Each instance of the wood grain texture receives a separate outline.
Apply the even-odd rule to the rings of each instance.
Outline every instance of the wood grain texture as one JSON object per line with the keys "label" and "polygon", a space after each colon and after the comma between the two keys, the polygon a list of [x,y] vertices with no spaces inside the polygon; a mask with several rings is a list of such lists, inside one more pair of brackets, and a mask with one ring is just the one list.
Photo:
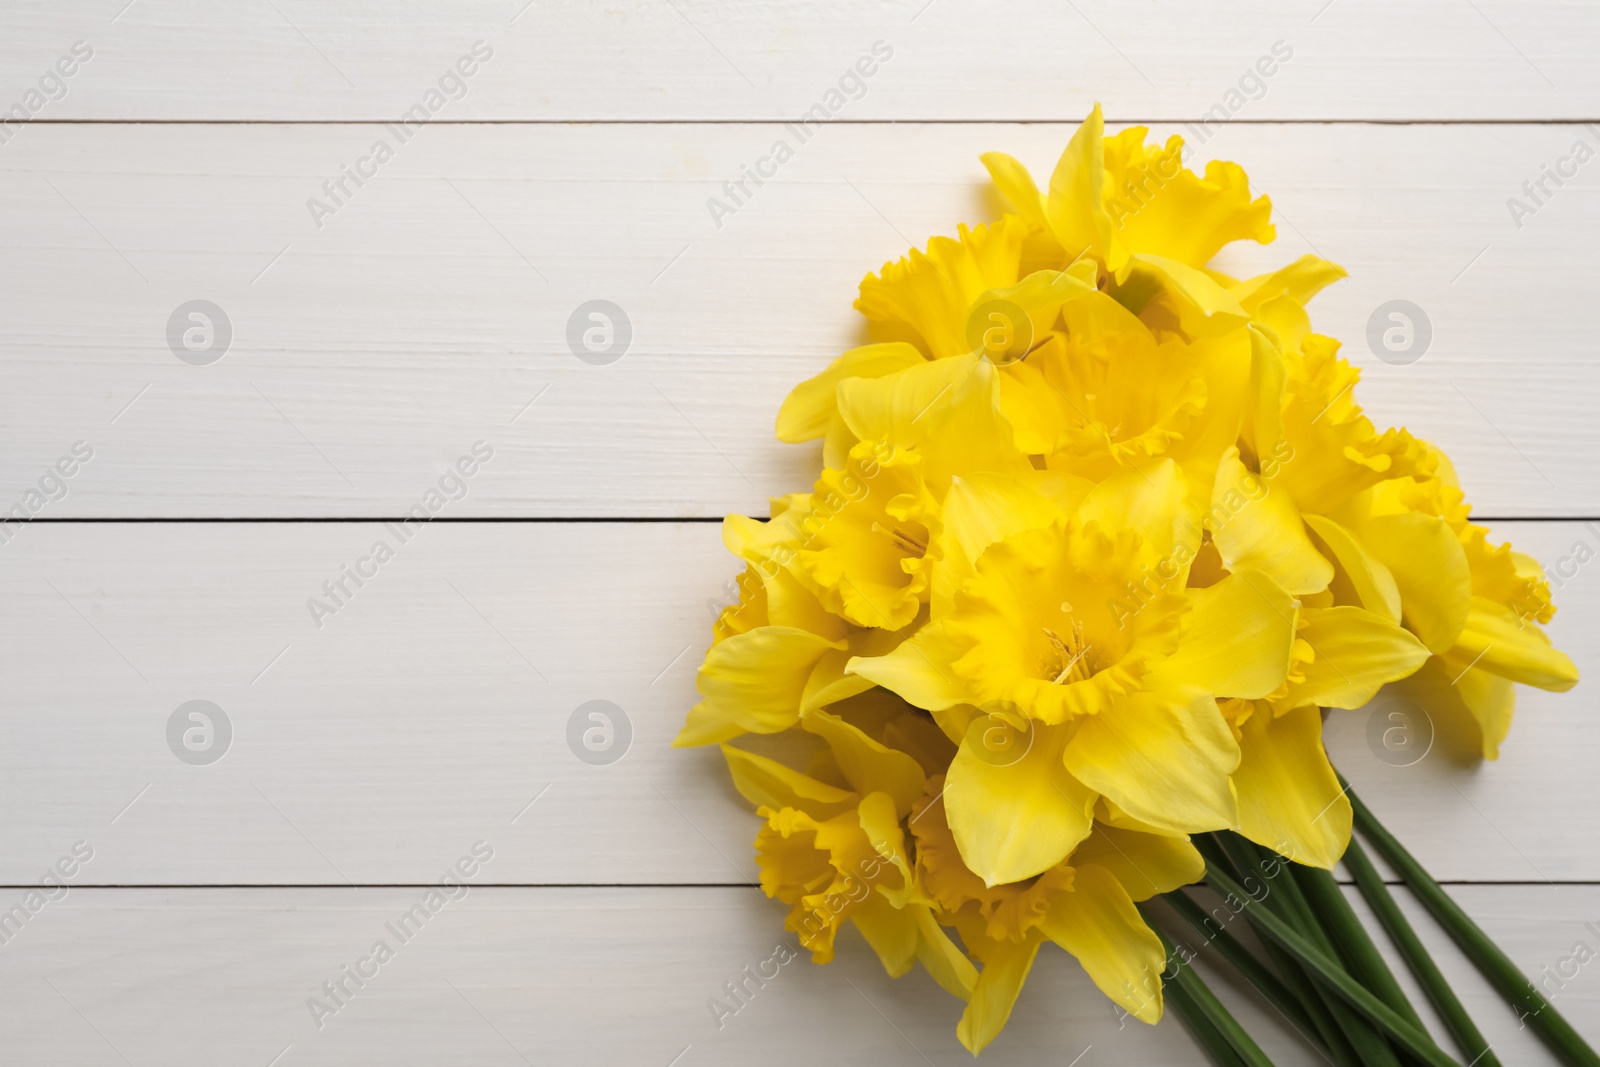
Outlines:
{"label": "wood grain texture", "polygon": [[[222,3],[218,0],[14,0],[0,24],[0,514],[48,494],[41,517],[378,518],[408,512],[480,441],[493,448],[444,517],[686,518],[765,510],[765,497],[809,484],[818,454],[772,441],[772,418],[785,392],[862,336],[850,303],[861,275],[931,235],[995,214],[976,155],[1005,149],[1043,174],[1095,100],[1113,121],[1156,121],[1159,137],[1225,112],[1193,160],[1238,159],[1279,210],[1276,246],[1230,250],[1223,266],[1242,275],[1314,250],[1351,270],[1312,310],[1366,374],[1361,396],[1378,424],[1402,423],[1450,451],[1480,515],[1600,517],[1592,416],[1600,388],[1590,311],[1600,276],[1600,163],[1531,198],[1524,187],[1582,143],[1600,150],[1600,9],[1582,0],[1227,0],[1202,7],[1173,0],[875,0],[743,5],[711,0]],[[956,1003],[920,975],[893,982],[852,934],[828,969],[796,960],[719,1030],[706,1002],[783,938],[780,911],[752,886],[755,823],[714,752],[670,750],[732,565],[713,522],[440,523],[406,537],[364,521],[35,524],[0,533],[0,919],[73,848],[92,849],[66,896],[0,936],[0,1060],[32,1067],[132,1064],[961,1064]],[[1459,763],[1442,737],[1418,764],[1392,767],[1370,741],[1387,707],[1331,716],[1326,745],[1353,785],[1531,976],[1600,941],[1600,862],[1592,848],[1600,730],[1583,686],[1564,696],[1528,692],[1498,764]],[[1047,951],[987,1064],[1200,1064],[1177,1022],[1122,1028],[1076,965]],[[1498,522],[1495,530],[1566,575],[1552,636],[1587,676],[1600,668],[1600,580],[1573,548],[1600,549],[1600,525]],[[321,1029],[306,1005],[479,840],[493,844],[467,898],[449,904]],[[1506,1064],[1552,1062],[1402,893],[1407,908]],[[1435,332],[1429,353],[1410,367],[1379,362],[1364,340],[1373,309],[1394,298],[1420,304]],[[234,327],[230,351],[209,367],[180,362],[165,336],[174,308],[197,298],[221,304]],[[568,350],[568,316],[594,298],[621,304],[635,333],[623,360],[591,367]],[[234,735],[219,763],[190,766],[168,747],[173,710],[199,698],[224,708]],[[633,734],[619,762],[589,766],[568,748],[569,719],[597,698],[621,707]],[[1322,1064],[1227,974],[1207,973],[1278,1064]],[[398,551],[319,628],[306,604],[381,537]],[[707,203],[782,138],[798,153],[718,226]],[[318,225],[307,204],[382,137],[396,154]],[[1600,1043],[1600,983],[1593,962],[1556,988],[1559,1007]],[[890,54],[850,99],[826,96],[879,40]],[[820,102],[835,115],[804,144],[783,124]],[[440,80],[479,40],[492,53],[458,89]],[[433,122],[406,139],[384,125],[420,103]],[[94,454],[59,485],[46,473],[80,442]],[[57,86],[50,74],[78,42],[94,53]]]}
{"label": "wood grain texture", "polygon": [[[437,524],[422,528],[334,615],[315,627],[306,601],[391,533],[374,524],[138,524],[31,525],[0,552],[0,674],[7,679],[0,702],[0,883],[29,882],[76,839],[98,850],[84,877],[93,884],[384,884],[431,880],[441,851],[482,836],[508,845],[493,875],[505,883],[753,883],[756,818],[732,789],[717,751],[668,748],[695,696],[693,677],[709,638],[711,607],[736,569],[713,524]],[[1391,767],[1369,744],[1366,712],[1335,713],[1327,730],[1331,753],[1362,795],[1442,880],[1600,881],[1600,857],[1584,846],[1587,813],[1600,807],[1600,728],[1582,688],[1564,696],[1524,690],[1516,726],[1498,764],[1459,765],[1442,742],[1415,766]],[[1589,678],[1600,672],[1600,579],[1590,563],[1562,589],[1552,636]],[[232,748],[212,766],[184,765],[168,747],[167,722],[182,702],[213,700],[232,722]],[[580,705],[599,698],[617,704],[632,726],[631,746],[617,763],[591,767],[568,748],[568,723]],[[1553,564],[1579,539],[1600,548],[1600,536],[1575,523],[1500,523],[1496,533]]]}
{"label": "wood grain texture", "polygon": [[77,39],[91,43],[96,55],[69,83],[67,96],[40,109],[43,118],[285,120],[387,119],[407,108],[477,39],[494,47],[494,58],[439,117],[459,120],[784,119],[810,108],[876,40],[893,48],[893,58],[841,114],[851,119],[1077,119],[1099,98],[1114,118],[1186,119],[1218,105],[1276,42],[1288,47],[1293,58],[1237,98],[1237,116],[1254,119],[1594,118],[1600,79],[1590,59],[1600,43],[1600,14],[1581,0],[1385,3],[1380,0],[1234,0],[1201,6],[1166,0],[1129,5],[1097,0],[1055,5],[1047,0],[870,0],[743,5],[709,0],[547,4],[516,0],[319,4],[304,0],[238,5],[217,0],[101,0],[68,6],[32,0],[7,5],[0,45],[9,106]]}
{"label": "wood grain texture", "polygon": [[[1004,147],[1046,173],[1072,127],[959,125],[824,128],[733,216],[714,224],[706,200],[787,131],[783,126],[454,126],[421,130],[319,230],[305,204],[386,131],[383,126],[42,126],[0,154],[0,207],[9,221],[0,250],[0,480],[7,508],[77,439],[97,452],[47,515],[374,516],[403,514],[474,440],[492,441],[497,458],[451,515],[704,516],[765,509],[765,497],[809,485],[818,453],[774,442],[771,420],[786,390],[862,337],[851,303],[859,277],[917,240],[990,215],[978,153]],[[1277,244],[1226,250],[1221,265],[1244,274],[1317,250],[1352,273],[1314,304],[1315,321],[1367,372],[1361,395],[1379,425],[1401,423],[1447,448],[1482,515],[1600,515],[1600,482],[1587,441],[1600,383],[1589,305],[1599,279],[1600,201],[1592,165],[1515,226],[1505,201],[1580,139],[1600,148],[1600,138],[1582,126],[1265,126],[1221,129],[1200,153],[1242,160],[1280,210]],[[209,367],[182,363],[167,346],[168,317],[197,296],[219,303],[233,322],[232,349]],[[567,348],[568,317],[595,297],[618,302],[633,322],[632,348],[611,366],[584,364]],[[1396,297],[1421,305],[1432,324],[1433,344],[1420,362],[1398,367],[1376,360],[1365,338],[1373,311]]]}
{"label": "wood grain texture", "polygon": [[[445,1063],[600,1065],[629,1063],[685,1065],[971,1063],[953,1036],[961,1005],[918,971],[898,981],[888,978],[859,937],[844,935],[836,962],[821,968],[795,958],[718,1028],[706,1003],[790,937],[781,930],[781,910],[753,888],[663,888],[475,889],[443,907],[403,945],[386,927],[423,898],[423,889],[74,890],[36,915],[2,950],[0,1014],[10,1062],[78,1067],[157,1063],[183,1067],[225,1063],[303,1065],[378,1063],[399,1067]],[[1203,1064],[1203,1056],[1172,1015],[1153,1028],[1130,1020],[1121,1030],[1113,1010],[1070,957],[1048,945],[1037,961],[1006,1032],[983,1054],[984,1065],[1111,1063],[1150,1067]],[[1528,974],[1558,965],[1581,939],[1594,950],[1600,939],[1586,923],[1600,915],[1597,887],[1485,887],[1460,888],[1456,896]],[[1504,1063],[1538,1065],[1555,1063],[1410,901],[1402,902]],[[1210,970],[1210,949],[1200,948],[1201,967],[1278,1065],[1304,1067],[1323,1063],[1266,1007]],[[394,956],[318,1028],[306,1002],[383,939]],[[1554,992],[1560,1009],[1592,1042],[1600,1037],[1600,984],[1590,963]],[[464,839],[440,848],[436,861],[447,865],[472,844]],[[1428,1011],[1406,974],[1402,979],[1422,1012]],[[498,847],[491,869],[514,849]]]}

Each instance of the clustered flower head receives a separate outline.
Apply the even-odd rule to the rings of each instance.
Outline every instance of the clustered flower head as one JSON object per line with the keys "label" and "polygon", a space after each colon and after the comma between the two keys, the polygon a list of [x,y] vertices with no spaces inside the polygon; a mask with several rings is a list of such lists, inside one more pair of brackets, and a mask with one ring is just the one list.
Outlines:
{"label": "clustered flower head", "polygon": [[1352,396],[1358,373],[1310,323],[1305,304],[1344,270],[1310,254],[1268,274],[1239,281],[1207,266],[1220,248],[1236,240],[1272,241],[1271,206],[1232,162],[1187,170],[1180,138],[1149,146],[1142,126],[1106,138],[1098,106],[1073,136],[1043,192],[1017,160],[994,152],[982,158],[1011,213],[930,243],[863,280],[857,305],[875,342],[848,351],[789,395],[776,421],[782,441],[822,440],[823,469],[811,491],[773,499],[768,522],[730,515],[723,540],[745,564],[738,603],[721,612],[679,745],[721,744],[736,786],[766,821],[756,840],[763,890],[789,907],[787,926],[818,963],[831,959],[838,929],[852,923],[894,977],[918,964],[966,1005],[957,1035],[975,1055],[1003,1028],[1039,948],[1050,941],[1072,954],[1106,996],[1146,1023],[1160,1018],[1164,950],[1135,904],[1199,879],[1204,866],[1188,835],[1230,828],[1301,863],[1331,869],[1348,845],[1352,814],[1321,743],[1322,709],[1359,709],[1389,682],[1495,756],[1512,720],[1514,682],[1565,691],[1577,672],[1540,629],[1554,613],[1539,565],[1472,524],[1448,458],[1401,428],[1378,432]]}

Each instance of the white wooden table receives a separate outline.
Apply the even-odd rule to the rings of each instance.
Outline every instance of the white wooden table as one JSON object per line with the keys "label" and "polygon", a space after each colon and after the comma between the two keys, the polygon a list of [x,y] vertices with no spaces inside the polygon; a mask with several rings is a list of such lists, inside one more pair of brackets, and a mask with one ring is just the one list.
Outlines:
{"label": "white wooden table", "polygon": [[[1238,272],[1314,250],[1351,271],[1313,310],[1365,373],[1361,397],[1379,424],[1401,423],[1450,450],[1480,516],[1550,565],[1599,544],[1600,162],[1566,163],[1579,141],[1600,152],[1600,9],[1582,0],[1296,0],[1292,3],[914,0],[814,3],[281,0],[6,0],[0,7],[0,108],[37,113],[0,127],[0,507],[38,508],[35,522],[0,528],[0,1063],[29,1065],[962,1063],[955,1003],[920,975],[892,982],[855,937],[827,969],[797,961],[720,1029],[705,1002],[784,937],[780,911],[752,887],[754,825],[712,751],[670,751],[732,562],[714,520],[808,484],[817,455],[771,439],[779,399],[858,336],[850,300],[864,271],[990,210],[977,153],[1001,148],[1044,170],[1096,98],[1112,123],[1147,121],[1162,138],[1237,100],[1196,156],[1239,160],[1279,210],[1278,244],[1228,253]],[[1552,634],[1591,680],[1566,697],[1528,692],[1500,762],[1463,766],[1442,749],[1403,769],[1374,757],[1362,712],[1330,721],[1328,747],[1353,783],[1531,975],[1600,940],[1600,729],[1588,691],[1600,669],[1600,567],[1569,563]],[[1202,1061],[1176,1021],[1124,1029],[1070,959],[1046,953],[987,1064],[1188,1064]],[[1452,949],[1429,936],[1506,1063],[1552,1062]],[[476,844],[471,881],[359,986],[342,976]],[[1397,367],[1375,359],[1364,341],[1372,309],[1399,297],[1425,309],[1434,339],[1422,361]],[[568,719],[589,700],[613,701],[632,725],[625,757],[606,766],[581,762],[567,745]],[[623,307],[633,330],[623,359],[591,366],[568,349],[568,317],[595,298]],[[480,440],[494,455],[382,566],[360,561]],[[169,720],[192,699],[221,707],[232,732],[219,762],[189,763],[169,745]],[[802,145],[784,125],[822,99],[877,41],[893,55]],[[222,359],[215,334],[182,360],[168,341],[168,319],[194,299],[220,307],[232,330]],[[1600,1043],[1600,962],[1557,985],[1557,1005]],[[706,204],[783,138],[796,156],[719,220]],[[1318,1063],[1238,990],[1224,989],[1283,1063]],[[2,917],[62,858],[69,888],[7,928]],[[316,618],[306,604],[350,566],[377,571]],[[440,105],[425,128],[391,125],[433,91]],[[1293,53],[1268,79],[1247,74],[1279,42]],[[339,1010],[314,1014],[307,1001],[343,979]],[[1577,174],[1531,195],[1547,164]]]}

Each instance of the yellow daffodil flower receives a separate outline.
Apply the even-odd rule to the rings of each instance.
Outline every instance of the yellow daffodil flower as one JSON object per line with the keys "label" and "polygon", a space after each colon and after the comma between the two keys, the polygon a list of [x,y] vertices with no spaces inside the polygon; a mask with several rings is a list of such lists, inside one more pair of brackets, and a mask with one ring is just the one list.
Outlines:
{"label": "yellow daffodil flower", "polygon": [[1483,756],[1494,759],[1510,725],[1516,683],[1564,691],[1578,674],[1542,631],[1554,610],[1540,567],[1473,524],[1447,457],[1403,429],[1378,430],[1354,398],[1359,373],[1313,325],[1306,304],[1346,272],[1314,255],[1242,280],[1211,265],[1231,241],[1272,241],[1271,204],[1232,162],[1185,169],[1180,138],[1150,145],[1141,126],[1107,137],[1098,106],[1070,139],[1043,192],[1015,158],[992,152],[982,159],[1012,213],[931,241],[863,279],[857,304],[869,338],[790,392],[776,419],[780,440],[821,443],[822,469],[810,490],[773,499],[767,521],[729,515],[723,542],[744,564],[736,601],[716,616],[693,707],[675,745],[720,744],[736,786],[763,820],[755,842],[763,890],[787,908],[786,924],[818,963],[832,959],[839,930],[854,926],[894,977],[918,964],[966,1005],[956,1033],[975,1056],[1002,1031],[1039,949],[1051,941],[1071,952],[1106,996],[1146,1023],[1160,1018],[1163,949],[1134,904],[1199,879],[1204,867],[1187,834],[1229,828],[1300,863],[1331,870],[1349,845],[1352,812],[1322,743],[1323,715],[1362,707],[1392,684],[1433,714],[1477,732]]}
{"label": "yellow daffodil flower", "polygon": [[927,897],[937,908],[942,922],[954,924],[969,952],[983,964],[958,1027],[958,1038],[975,1055],[1001,1032],[1040,947],[1049,940],[1074,955],[1101,991],[1141,1021],[1155,1023],[1162,1009],[1160,975],[1166,962],[1160,941],[1144,922],[1133,904],[1197,880],[1203,874],[1203,861],[1188,840],[1097,825],[1068,864],[1057,865],[1026,881],[991,887],[967,867],[946,820],[939,780],[932,779],[909,824],[917,846],[917,873]]}
{"label": "yellow daffodil flower", "polygon": [[[1168,462],[1118,475],[1088,491],[1068,520],[1048,520],[1050,508],[1015,490],[1016,510],[1049,522],[974,545],[973,574],[954,596],[951,609],[884,656],[854,659],[846,668],[935,713],[961,746],[951,764],[946,798],[952,829],[969,866],[991,886],[1032,877],[1062,862],[1090,832],[1095,801],[1103,796],[1144,822],[1176,834],[1223,828],[1236,822],[1230,779],[1240,752],[1212,696],[1266,697],[1286,682],[1294,629],[1294,603],[1264,575],[1239,572],[1212,589],[1186,591],[1185,577],[1198,545],[1199,529],[1186,513],[1182,474]],[[998,491],[981,505],[1004,510],[1009,498]],[[964,721],[951,709],[974,708]]]}
{"label": "yellow daffodil flower", "polygon": [[1568,656],[1554,648],[1542,628],[1555,614],[1548,587],[1538,563],[1504,545],[1490,545],[1486,528],[1471,523],[1452,469],[1437,453],[1439,475],[1428,479],[1385,482],[1365,499],[1369,516],[1356,527],[1368,548],[1392,570],[1405,622],[1434,655],[1401,689],[1430,714],[1442,714],[1478,733],[1484,758],[1496,759],[1514,716],[1516,682],[1559,693],[1574,687],[1579,676]]}

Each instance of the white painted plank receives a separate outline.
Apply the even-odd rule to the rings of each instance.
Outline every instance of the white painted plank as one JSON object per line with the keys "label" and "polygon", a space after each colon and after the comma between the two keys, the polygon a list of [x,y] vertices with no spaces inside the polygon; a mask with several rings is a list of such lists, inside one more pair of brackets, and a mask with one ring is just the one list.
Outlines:
{"label": "white painted plank", "polygon": [[[838,958],[823,968],[795,958],[718,1028],[706,1002],[785,941],[781,909],[750,888],[475,889],[444,907],[404,944],[385,928],[424,896],[416,889],[74,890],[36,915],[0,954],[0,1013],[10,1062],[44,1065],[269,1063],[291,1067],[382,1063],[394,1067],[443,1063],[602,1065],[629,1063],[661,1065],[971,1063],[953,1036],[961,1005],[920,973],[890,980],[856,935],[843,935]],[[1113,1009],[1065,954],[1049,945],[1040,955],[1005,1033],[983,1055],[984,1064],[1113,1063],[1150,1067],[1206,1063],[1173,1015],[1154,1028],[1130,1021],[1120,1030]],[[1581,939],[1594,951],[1600,938],[1587,925],[1600,915],[1600,888],[1463,887],[1457,897],[1527,973],[1558,964]],[[1409,900],[1404,904],[1503,1063],[1556,1063]],[[1322,1064],[1258,1001],[1219,978],[1212,983],[1279,1065]],[[384,939],[395,954],[318,1029],[306,1002]],[[1591,1042],[1600,1040],[1600,986],[1591,963],[1557,991],[1556,1004]],[[472,844],[464,839],[438,851],[438,865],[450,864]],[[513,849],[498,847],[491,868]]]}
{"label": "white painted plank", "polygon": [[[0,479],[7,508],[77,439],[92,442],[97,455],[45,515],[392,515],[406,511],[474,440],[492,441],[497,458],[451,515],[708,516],[765,509],[765,497],[810,484],[816,452],[775,443],[771,421],[785,392],[862,336],[851,302],[860,277],[914,241],[988,215],[979,152],[1007,148],[1046,174],[1071,127],[955,125],[827,128],[719,230],[705,201],[786,131],[782,126],[444,126],[420,132],[319,231],[305,206],[323,181],[366,150],[381,126],[54,126],[30,131],[0,154],[0,208],[9,222],[0,249]],[[1564,126],[1294,126],[1231,126],[1200,151],[1242,160],[1281,210],[1278,244],[1226,254],[1225,265],[1244,273],[1317,249],[1353,274],[1318,300],[1315,319],[1368,371],[1361,395],[1380,424],[1401,423],[1448,448],[1483,515],[1600,515],[1600,478],[1584,449],[1600,387],[1590,296],[1599,283],[1600,199],[1592,165],[1516,228],[1505,201],[1580,138],[1600,146],[1587,128]],[[584,364],[566,346],[567,321],[579,304],[600,297],[620,303],[633,323],[632,349],[610,367]],[[1433,324],[1432,349],[1410,367],[1379,363],[1364,341],[1369,316],[1394,297],[1421,304]],[[166,324],[179,304],[201,297],[222,305],[233,324],[232,347],[219,363],[192,367],[168,350]]]}
{"label": "white painted plank", "polygon": [[[695,698],[693,676],[709,637],[709,606],[736,569],[713,524],[440,524],[424,528],[317,630],[305,602],[388,533],[376,524],[107,524],[29,526],[0,551],[0,733],[0,883],[32,880],[77,839],[97,850],[83,877],[94,884],[385,884],[431,879],[440,853],[482,835],[508,846],[493,875],[506,883],[733,883],[754,880],[755,817],[732,789],[717,752],[667,747]],[[1454,765],[1443,747],[1408,769],[1389,766],[1367,745],[1365,713],[1336,714],[1328,732],[1336,764],[1438,877],[1449,880],[1600,880],[1586,815],[1600,807],[1600,777],[1592,773],[1600,726],[1583,686],[1566,696],[1528,691],[1501,761],[1477,768]],[[1600,578],[1584,569],[1565,588],[1552,634],[1590,679],[1599,672]],[[225,758],[208,766],[185,765],[168,746],[167,723],[180,704],[201,698],[222,707],[234,731]],[[632,724],[631,748],[611,766],[584,764],[567,745],[567,723],[582,703],[614,701]],[[1500,523],[1499,534],[1554,563],[1579,536],[1600,547],[1600,538],[1571,523]]]}
{"label": "white painted plank", "polygon": [[[1299,0],[1291,4],[1236,0],[1199,6],[1168,0],[1133,7],[1097,0],[1061,5],[1042,0],[873,0],[854,4],[785,2],[754,7],[698,0],[550,4],[516,0],[318,4],[305,0],[240,5],[213,0],[100,0],[68,7],[33,0],[8,4],[0,28],[0,68],[7,70],[5,103],[20,99],[77,39],[90,43],[95,57],[69,81],[66,97],[40,106],[40,118],[281,120],[389,118],[416,103],[476,40],[494,48],[493,58],[439,114],[442,119],[779,119],[809,109],[878,40],[893,50],[893,58],[839,114],[850,119],[1069,119],[1100,98],[1118,118],[1187,118],[1221,103],[1232,88],[1237,115],[1252,119],[1592,117],[1600,78],[1589,59],[1600,44],[1600,15],[1582,0],[1462,3],[1451,0]],[[1261,82],[1241,81],[1278,42],[1292,58]]]}

